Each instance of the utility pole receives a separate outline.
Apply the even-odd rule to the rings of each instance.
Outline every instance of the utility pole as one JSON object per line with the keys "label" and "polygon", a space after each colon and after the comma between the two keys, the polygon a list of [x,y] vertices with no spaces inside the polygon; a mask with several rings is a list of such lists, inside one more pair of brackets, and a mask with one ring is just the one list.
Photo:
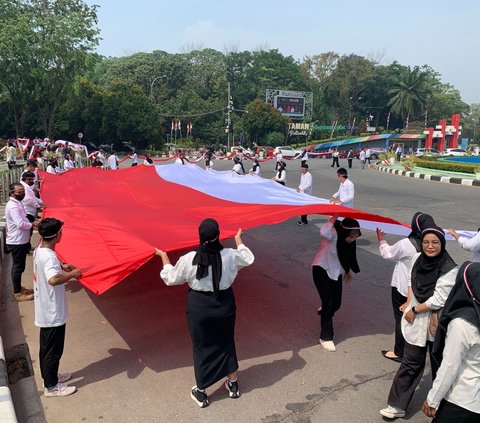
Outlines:
{"label": "utility pole", "polygon": [[233,102],[230,92],[231,94],[230,87],[230,82],[228,82],[228,89],[227,112],[226,127],[225,131],[227,132],[227,148],[229,152],[230,150],[230,134],[232,125],[231,118],[231,113],[233,110]]}

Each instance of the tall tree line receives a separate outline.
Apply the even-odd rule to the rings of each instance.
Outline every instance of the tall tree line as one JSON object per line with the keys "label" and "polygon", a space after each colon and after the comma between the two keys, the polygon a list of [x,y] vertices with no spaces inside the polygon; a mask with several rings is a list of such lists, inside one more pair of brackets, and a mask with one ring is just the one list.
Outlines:
{"label": "tall tree line", "polygon": [[[472,131],[479,119],[471,116],[479,107],[469,108],[454,87],[441,81],[441,75],[427,65],[413,68],[396,62],[386,65],[358,55],[343,55],[333,52],[322,53],[297,60],[276,50],[240,51],[220,52],[209,48],[182,53],[168,53],[160,50],[149,53],[138,53],[125,57],[101,57],[95,53],[99,33],[95,6],[88,6],[80,0],[0,0],[0,137],[23,136],[32,137],[37,135],[73,140],[80,131],[84,134],[84,140],[97,145],[130,142],[141,148],[163,144],[169,136],[186,137],[186,123],[192,123],[192,140],[202,144],[225,143],[227,129],[234,138],[261,144],[276,144],[285,142],[289,121],[265,103],[265,89],[312,91],[314,96],[313,114],[307,119],[320,125],[350,124],[373,116],[375,126],[385,126],[389,114],[389,129],[404,128],[408,124],[431,125],[453,113],[461,113],[465,118],[464,132]],[[228,83],[231,87],[231,121],[226,129]],[[174,127],[172,121],[181,124]]]}

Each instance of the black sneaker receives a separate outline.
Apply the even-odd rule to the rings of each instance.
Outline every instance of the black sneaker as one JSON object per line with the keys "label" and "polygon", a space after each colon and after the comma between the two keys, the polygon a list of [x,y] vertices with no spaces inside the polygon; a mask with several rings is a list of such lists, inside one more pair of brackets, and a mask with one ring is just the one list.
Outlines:
{"label": "black sneaker", "polygon": [[206,392],[203,392],[199,390],[195,385],[191,390],[191,397],[200,408],[204,408],[208,406],[209,405],[208,398]]}
{"label": "black sneaker", "polygon": [[240,394],[238,383],[237,381],[233,381],[233,382],[227,379],[225,382],[225,387],[228,392],[230,398],[239,398]]}

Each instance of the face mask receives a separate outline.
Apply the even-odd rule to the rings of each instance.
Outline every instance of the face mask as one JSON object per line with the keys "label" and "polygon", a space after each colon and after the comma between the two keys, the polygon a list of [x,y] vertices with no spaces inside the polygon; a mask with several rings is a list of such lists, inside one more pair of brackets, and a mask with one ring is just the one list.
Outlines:
{"label": "face mask", "polygon": [[25,194],[16,194],[18,195],[13,195],[13,196],[16,200],[21,201],[25,198]]}

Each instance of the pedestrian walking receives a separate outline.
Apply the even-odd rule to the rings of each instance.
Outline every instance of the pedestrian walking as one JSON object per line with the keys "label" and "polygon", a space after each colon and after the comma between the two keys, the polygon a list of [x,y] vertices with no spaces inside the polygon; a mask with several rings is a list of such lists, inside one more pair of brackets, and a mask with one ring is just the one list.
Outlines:
{"label": "pedestrian walking", "polygon": [[286,162],[282,161],[278,163],[278,165],[275,177],[271,179],[273,180],[284,186],[285,186],[286,180]]}
{"label": "pedestrian walking", "polygon": [[[304,163],[301,167],[301,174],[300,183],[297,188],[297,192],[302,192],[308,194],[312,194],[312,175],[309,171],[308,164]],[[297,225],[302,226],[308,224],[307,215],[301,215],[301,219],[297,223]]]}
{"label": "pedestrian walking", "polygon": [[407,302],[409,273],[411,273],[412,258],[416,253],[421,251],[421,232],[427,227],[436,225],[433,219],[429,214],[418,212],[413,215],[411,226],[411,232],[408,237],[400,240],[393,245],[389,245],[384,239],[384,234],[381,230],[377,228],[377,236],[379,243],[379,247],[380,255],[385,259],[394,261],[395,265],[391,282],[391,298],[395,323],[395,341],[393,350],[382,350],[382,355],[386,358],[397,362],[401,362],[405,343],[401,328],[401,322],[403,315],[401,308]]}
{"label": "pedestrian walking", "polygon": [[312,262],[312,274],[314,283],[320,297],[322,304],[318,311],[320,318],[320,337],[319,342],[326,351],[333,352],[337,350],[334,341],[333,316],[341,308],[342,292],[342,282],[350,283],[352,279],[352,272],[356,273],[360,272],[356,256],[356,239],[361,236],[359,224],[355,219],[346,218],[341,221],[337,220],[337,215],[333,215],[320,229],[321,243],[318,251]]}
{"label": "pedestrian walking", "polygon": [[168,286],[188,283],[189,287],[187,298],[187,321],[193,348],[194,369],[196,384],[191,390],[191,397],[198,406],[203,408],[209,405],[206,389],[223,378],[227,378],[224,384],[230,398],[238,398],[240,394],[237,378],[238,364],[234,336],[236,316],[236,306],[232,285],[240,269],[252,264],[254,260],[253,254],[243,242],[241,228],[235,236],[236,249],[224,248],[220,241],[220,231],[218,223],[212,218],[204,220],[199,227],[199,248],[182,256],[173,267],[166,252],[156,249],[156,254],[162,258],[163,267],[160,276]]}
{"label": "pedestrian walking", "polygon": [[352,148],[350,148],[347,154],[348,166],[350,168],[352,168],[352,164],[354,157],[354,153]]}
{"label": "pedestrian walking", "polygon": [[359,158],[361,162],[361,166],[362,170],[365,169],[366,157],[366,153],[364,148],[362,148],[359,154]]}
{"label": "pedestrian walking", "polygon": [[381,416],[392,419],[404,417],[409,404],[424,372],[427,351],[430,351],[430,358],[432,370],[432,380],[435,379],[437,369],[431,353],[436,330],[431,323],[439,316],[435,312],[443,307],[454,284],[458,269],[454,261],[445,249],[446,242],[443,230],[435,225],[424,229],[421,236],[421,252],[416,254],[412,260],[412,269],[408,283],[409,287],[408,297],[409,301],[403,306],[402,332],[405,339],[405,343],[402,361],[393,381],[388,398],[387,406],[380,411]]}
{"label": "pedestrian walking", "polygon": [[331,167],[334,167],[336,165],[337,169],[339,166],[339,152],[336,150],[335,149],[332,153],[332,163]]}
{"label": "pedestrian walking", "polygon": [[444,306],[433,348],[433,357],[439,367],[436,377],[424,403],[422,407],[423,412],[429,417],[434,417],[433,423],[478,423],[480,419],[480,322],[480,263],[473,263],[466,261],[460,268],[456,278],[455,284]]}
{"label": "pedestrian walking", "polygon": [[337,171],[337,177],[340,183],[338,191],[331,196],[330,201],[331,203],[353,208],[355,191],[353,182],[348,179],[348,171],[344,168],[339,168]]}

